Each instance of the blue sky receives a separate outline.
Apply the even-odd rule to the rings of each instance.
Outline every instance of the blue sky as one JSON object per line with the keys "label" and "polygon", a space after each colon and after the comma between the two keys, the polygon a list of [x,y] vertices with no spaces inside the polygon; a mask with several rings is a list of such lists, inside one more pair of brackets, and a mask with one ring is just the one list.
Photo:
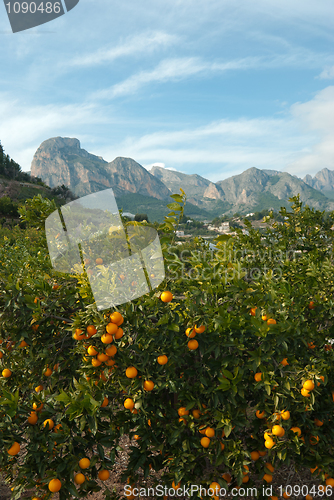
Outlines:
{"label": "blue sky", "polygon": [[119,156],[131,157],[148,169],[155,164],[189,173],[196,173],[216,182],[252,167],[287,171],[300,177],[315,173],[325,167],[334,170],[334,3],[330,0],[317,1],[305,0],[240,0],[236,2],[221,0],[129,0],[121,2],[106,0],[80,0],[79,4],[67,14],[47,24],[16,34],[12,34],[4,5],[0,3],[0,139],[7,153],[21,165],[23,170],[28,170],[35,151],[44,140],[57,136],[78,138],[83,148],[110,161]]}

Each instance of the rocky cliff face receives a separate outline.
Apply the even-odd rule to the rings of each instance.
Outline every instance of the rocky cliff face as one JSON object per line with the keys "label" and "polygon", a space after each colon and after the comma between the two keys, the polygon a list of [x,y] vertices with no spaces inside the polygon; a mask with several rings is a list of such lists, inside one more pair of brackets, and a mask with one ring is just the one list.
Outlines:
{"label": "rocky cliff face", "polygon": [[117,158],[108,164],[103,158],[91,154],[80,147],[80,143],[78,139],[56,137],[44,141],[36,151],[31,166],[31,175],[40,177],[50,188],[63,184],[68,187],[78,196],[82,196],[108,188],[112,188],[116,196],[128,193],[135,193],[160,199],[169,199],[170,192],[166,186],[135,161],[128,158]]}
{"label": "rocky cliff face", "polygon": [[196,174],[191,175],[176,171],[170,170],[156,166],[153,166],[150,171],[150,173],[160,180],[168,187],[171,192],[175,193],[179,193],[181,188],[185,191],[188,198],[188,200],[193,199],[197,197],[203,197],[206,189],[211,183],[210,181]]}
{"label": "rocky cliff face", "polygon": [[331,171],[326,168],[322,169],[322,170],[315,174],[314,179],[311,175],[306,175],[303,180],[306,183],[312,187],[321,191],[327,191],[334,190],[334,171]]}
{"label": "rocky cliff face", "polygon": [[[334,201],[329,199],[317,189],[334,189],[334,173],[325,168],[314,177],[306,176],[305,181],[287,173],[271,170],[260,170],[256,168],[250,168],[241,174],[214,183],[198,175],[191,175],[155,166],[149,172],[132,159],[119,157],[109,163],[102,158],[91,154],[80,147],[80,142],[76,139],[56,137],[43,142],[34,155],[31,170],[32,175],[40,177],[47,184],[52,187],[64,184],[79,197],[111,187],[119,200],[123,195],[136,194],[144,196],[146,200],[170,200],[170,194],[179,193],[181,188],[186,192],[188,206],[192,203],[202,210],[220,215],[221,213],[232,214],[236,212],[245,213],[266,208],[280,209],[282,205],[289,206],[289,198],[299,193],[302,201],[312,207],[322,210],[334,210]],[[141,202],[140,210],[145,211],[145,202]]]}

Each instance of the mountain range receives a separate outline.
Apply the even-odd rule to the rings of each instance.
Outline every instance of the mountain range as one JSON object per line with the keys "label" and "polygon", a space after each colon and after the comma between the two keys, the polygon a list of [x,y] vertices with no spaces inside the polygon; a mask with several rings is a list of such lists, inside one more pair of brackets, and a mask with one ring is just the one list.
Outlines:
{"label": "mountain range", "polygon": [[154,212],[157,220],[161,219],[166,212],[166,203],[171,201],[170,194],[179,193],[181,187],[187,194],[186,214],[190,217],[209,219],[223,214],[231,215],[237,212],[241,214],[272,208],[278,210],[283,206],[289,207],[289,198],[299,193],[303,202],[317,209],[329,211],[334,210],[334,172],[324,168],[313,177],[307,175],[302,179],[285,172],[267,169],[263,170],[252,167],[242,173],[215,183],[196,174],[191,175],[153,165],[150,172],[131,158],[117,157],[111,162],[105,161],[102,157],[91,154],[81,148],[79,139],[56,137],[44,141],[37,150],[31,163],[31,176],[39,177],[50,187],[65,185],[78,197],[109,188],[113,189],[119,208],[135,213],[147,213],[151,219]]}

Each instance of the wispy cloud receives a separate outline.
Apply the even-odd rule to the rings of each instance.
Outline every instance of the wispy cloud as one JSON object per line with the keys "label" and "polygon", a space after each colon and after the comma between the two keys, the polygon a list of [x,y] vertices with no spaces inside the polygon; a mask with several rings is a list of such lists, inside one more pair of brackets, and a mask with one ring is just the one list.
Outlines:
{"label": "wispy cloud", "polygon": [[[154,68],[150,70],[144,70],[134,74],[121,82],[114,85],[106,89],[102,89],[91,94],[91,99],[112,99],[123,96],[134,94],[141,88],[152,83],[161,83],[181,81],[190,77],[203,75],[207,78],[212,76],[215,73],[221,73],[236,70],[240,70],[293,67],[319,67],[319,54],[302,48],[296,48],[283,54],[267,57],[255,56],[235,59],[228,61],[207,61],[199,57],[185,57],[164,59]],[[334,56],[330,54],[323,56],[323,62],[334,61]]]}
{"label": "wispy cloud", "polygon": [[317,78],[322,79],[334,79],[334,66],[329,67],[325,68]]}
{"label": "wispy cloud", "polygon": [[104,47],[98,50],[85,55],[79,56],[69,60],[65,64],[70,67],[75,66],[95,66],[115,61],[116,59],[127,56],[132,56],[138,54],[150,54],[159,49],[173,45],[180,41],[180,37],[160,31],[155,31],[151,32],[145,32],[135,36],[129,37],[122,43],[115,46]]}

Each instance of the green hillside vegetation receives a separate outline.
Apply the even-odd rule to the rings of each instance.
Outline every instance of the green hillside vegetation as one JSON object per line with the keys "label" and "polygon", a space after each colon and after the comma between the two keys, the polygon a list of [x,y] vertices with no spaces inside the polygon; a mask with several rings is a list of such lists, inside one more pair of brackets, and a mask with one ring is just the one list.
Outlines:
{"label": "green hillside vegetation", "polygon": [[[2,223],[6,222],[6,217],[18,218],[19,214],[18,210],[20,205],[29,199],[39,195],[43,197],[55,201],[56,206],[60,206],[76,198],[67,186],[58,186],[52,189],[43,182],[41,178],[37,177],[33,177],[27,172],[23,172],[20,165],[11,158],[5,151],[0,140],[0,187],[2,188],[0,192],[0,215],[4,216]],[[5,193],[1,197],[1,192]]]}
{"label": "green hillside vegetation", "polygon": [[[134,214],[143,213],[148,214],[149,220],[153,221],[162,222],[164,218],[168,213],[165,200],[161,200],[136,193],[132,193],[116,197],[116,199],[119,210],[123,209],[123,212],[129,212]],[[212,217],[211,213],[187,202],[186,209],[186,216],[188,217],[199,219],[211,219]]]}

